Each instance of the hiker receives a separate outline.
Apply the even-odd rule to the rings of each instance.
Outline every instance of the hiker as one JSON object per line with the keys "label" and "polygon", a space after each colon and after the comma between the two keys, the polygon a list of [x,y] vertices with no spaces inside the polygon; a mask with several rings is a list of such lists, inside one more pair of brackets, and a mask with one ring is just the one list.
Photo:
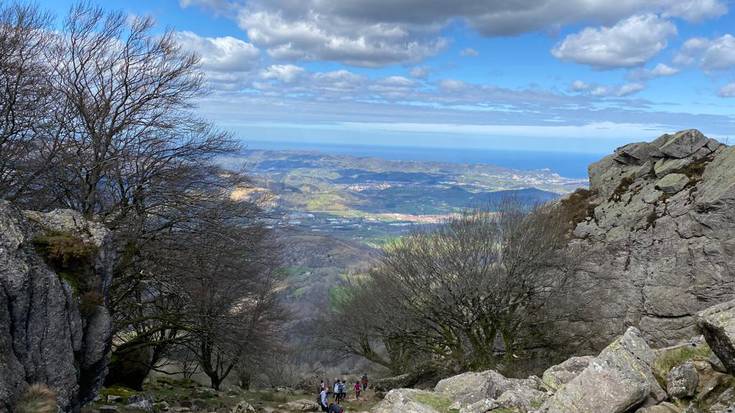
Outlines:
{"label": "hiker", "polygon": [[361,389],[362,389],[360,381],[356,381],[354,388],[356,397],[356,401],[360,399]]}
{"label": "hiker", "polygon": [[367,390],[368,386],[368,378],[367,374],[364,374],[361,379],[362,389],[363,391]]}
{"label": "hiker", "polygon": [[339,404],[333,403],[329,405],[328,413],[344,413],[344,411],[342,407]]}
{"label": "hiker", "polygon": [[324,380],[321,380],[320,384],[318,388],[318,392],[321,393],[321,391],[326,390],[327,388],[326,384],[325,384]]}
{"label": "hiker", "polygon": [[340,393],[340,383],[339,379],[335,379],[333,390],[335,401],[337,403],[339,403]]}
{"label": "hiker", "polygon": [[320,393],[319,398],[319,404],[322,411],[323,412],[328,412],[328,398],[329,398],[327,389],[323,388]]}
{"label": "hiker", "polygon": [[339,398],[340,402],[346,400],[347,390],[347,383],[345,379],[342,379],[340,383],[339,389],[340,391],[340,396]]}

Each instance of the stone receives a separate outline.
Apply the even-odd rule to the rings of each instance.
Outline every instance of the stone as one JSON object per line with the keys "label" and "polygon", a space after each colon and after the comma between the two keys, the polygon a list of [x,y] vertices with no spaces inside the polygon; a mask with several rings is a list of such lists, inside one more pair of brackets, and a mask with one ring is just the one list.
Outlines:
{"label": "stone", "polygon": [[697,389],[699,378],[698,373],[692,362],[689,361],[673,368],[668,374],[666,378],[667,388],[667,392],[671,397],[680,399],[693,397]]}
{"label": "stone", "polygon": [[659,149],[663,154],[673,158],[684,158],[693,154],[699,149],[709,143],[709,139],[700,132],[700,131],[692,129],[678,132],[669,139]]}
{"label": "stone", "polygon": [[667,194],[674,194],[682,190],[690,181],[689,177],[683,174],[677,173],[671,173],[656,181],[655,188]]}
{"label": "stone", "polygon": [[283,408],[290,411],[297,412],[314,412],[320,410],[320,406],[314,401],[304,399],[302,400],[298,400],[289,402],[281,406]]}
{"label": "stone", "polygon": [[41,378],[46,385],[56,393],[61,411],[77,410],[81,404],[94,400],[107,370],[106,363],[111,342],[111,326],[109,317],[101,316],[90,320],[80,312],[79,295],[75,285],[55,272],[50,258],[43,251],[56,239],[65,238],[81,245],[86,251],[79,264],[84,288],[105,300],[111,280],[114,250],[109,232],[102,225],[86,220],[81,214],[68,210],[57,210],[47,213],[20,210],[8,202],[0,201],[0,372],[0,406],[11,406],[25,388]]}
{"label": "stone", "polygon": [[499,403],[492,399],[484,399],[471,404],[464,407],[459,408],[459,413],[485,413],[494,409],[500,406]]}
{"label": "stone", "polygon": [[445,409],[438,410],[436,406],[449,406],[452,402],[444,396],[432,392],[413,389],[394,389],[387,393],[384,399],[372,409],[372,413],[394,413],[398,412],[407,413],[439,413]]}
{"label": "stone", "polygon": [[119,413],[120,410],[116,406],[108,405],[103,405],[98,408],[98,412],[101,413]]}
{"label": "stone", "polygon": [[516,389],[530,389],[537,390],[542,387],[541,380],[535,377],[527,379],[521,379],[507,378],[498,372],[491,370],[481,372],[470,372],[462,374],[439,381],[435,387],[435,392],[444,396],[453,401],[458,402],[460,406],[467,406],[485,399],[495,399],[501,396],[505,391]]}
{"label": "stone", "polygon": [[516,388],[504,392],[496,401],[501,408],[520,410],[525,412],[537,409],[543,405],[550,396],[545,392],[530,388]]}
{"label": "stone", "polygon": [[682,409],[675,405],[668,402],[664,402],[658,405],[637,409],[635,413],[682,413]]}
{"label": "stone", "polygon": [[256,411],[254,407],[246,401],[242,400],[244,401],[239,402],[231,411],[231,413],[255,413]]}
{"label": "stone", "polygon": [[611,413],[624,413],[650,399],[655,404],[665,399],[666,395],[657,382],[651,370],[654,354],[637,329],[630,327],[622,337],[612,343],[589,363],[588,367],[554,394],[543,406],[547,413],[584,413],[588,412]]}
{"label": "stone", "polygon": [[109,366],[109,373],[105,379],[105,385],[109,387],[117,385],[122,386],[139,391],[143,389],[143,383],[148,375],[153,356],[153,350],[150,346],[142,345],[136,340],[132,340],[118,346],[114,351],[115,356]]}
{"label": "stone", "polygon": [[657,177],[661,178],[686,166],[692,162],[688,159],[659,159],[654,165],[654,172]]}
{"label": "stone", "polygon": [[730,373],[735,375],[735,299],[710,308],[703,311],[698,314],[697,323],[709,346]]}
{"label": "stone", "polygon": [[551,390],[555,391],[573,379],[583,371],[589,365],[590,361],[595,358],[591,356],[584,356],[580,357],[573,357],[558,365],[553,366],[549,368],[543,373],[542,380],[545,385]]}
{"label": "stone", "polygon": [[[732,270],[735,266],[735,203],[735,147],[727,147],[707,138],[707,144],[688,157],[677,158],[661,153],[646,161],[687,163],[687,188],[673,193],[665,193],[655,188],[659,178],[652,174],[642,176],[637,172],[642,166],[617,162],[615,153],[589,166],[590,197],[586,201],[592,214],[575,225],[568,247],[583,252],[578,271],[571,277],[569,289],[551,298],[546,308],[543,331],[548,332],[536,341],[532,338],[529,347],[537,349],[538,361],[563,360],[573,355],[598,353],[630,326],[637,327],[651,346],[657,348],[672,346],[699,334],[696,326],[697,313],[715,304],[735,299],[735,274]],[[663,136],[650,143],[658,148],[670,142],[676,135]],[[697,161],[702,149],[713,152]]]}
{"label": "stone", "polygon": [[408,374],[401,375],[379,379],[374,381],[371,386],[374,389],[383,392],[387,392],[393,389],[409,387],[411,384],[411,376],[412,375]]}

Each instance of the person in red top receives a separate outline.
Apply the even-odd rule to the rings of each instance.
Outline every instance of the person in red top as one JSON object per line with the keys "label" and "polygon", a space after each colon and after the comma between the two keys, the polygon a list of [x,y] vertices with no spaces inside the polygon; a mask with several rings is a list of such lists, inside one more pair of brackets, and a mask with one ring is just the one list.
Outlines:
{"label": "person in red top", "polygon": [[357,381],[354,386],[355,393],[356,397],[356,400],[359,400],[361,392],[362,387],[360,381]]}

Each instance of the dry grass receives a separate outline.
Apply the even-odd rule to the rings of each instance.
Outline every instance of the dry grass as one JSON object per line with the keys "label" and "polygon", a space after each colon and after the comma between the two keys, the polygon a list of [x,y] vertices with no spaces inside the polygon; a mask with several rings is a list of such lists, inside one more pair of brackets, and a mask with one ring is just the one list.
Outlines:
{"label": "dry grass", "polygon": [[58,409],[55,392],[50,389],[44,384],[33,384],[26,389],[21,398],[17,402],[15,411],[18,413],[56,413]]}

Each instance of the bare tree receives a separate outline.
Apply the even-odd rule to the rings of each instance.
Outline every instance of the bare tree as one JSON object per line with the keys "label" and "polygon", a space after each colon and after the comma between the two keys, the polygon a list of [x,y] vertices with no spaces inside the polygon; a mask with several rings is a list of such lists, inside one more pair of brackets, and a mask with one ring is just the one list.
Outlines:
{"label": "bare tree", "polygon": [[54,100],[49,81],[50,67],[44,55],[52,40],[49,29],[51,20],[48,15],[32,5],[17,3],[0,3],[0,198],[17,200],[31,194],[38,189],[39,178],[45,173],[53,160],[59,141],[51,114]]}
{"label": "bare tree", "polygon": [[337,318],[356,311],[365,315],[363,322],[337,340],[338,347],[398,371],[418,353],[424,359],[459,369],[490,367],[503,360],[510,361],[519,347],[525,326],[546,302],[549,296],[563,286],[576,261],[565,249],[566,242],[561,220],[556,219],[552,209],[540,206],[528,211],[514,200],[504,201],[495,211],[475,211],[450,220],[436,230],[412,234],[387,247],[378,264],[346,299],[337,304]]}

